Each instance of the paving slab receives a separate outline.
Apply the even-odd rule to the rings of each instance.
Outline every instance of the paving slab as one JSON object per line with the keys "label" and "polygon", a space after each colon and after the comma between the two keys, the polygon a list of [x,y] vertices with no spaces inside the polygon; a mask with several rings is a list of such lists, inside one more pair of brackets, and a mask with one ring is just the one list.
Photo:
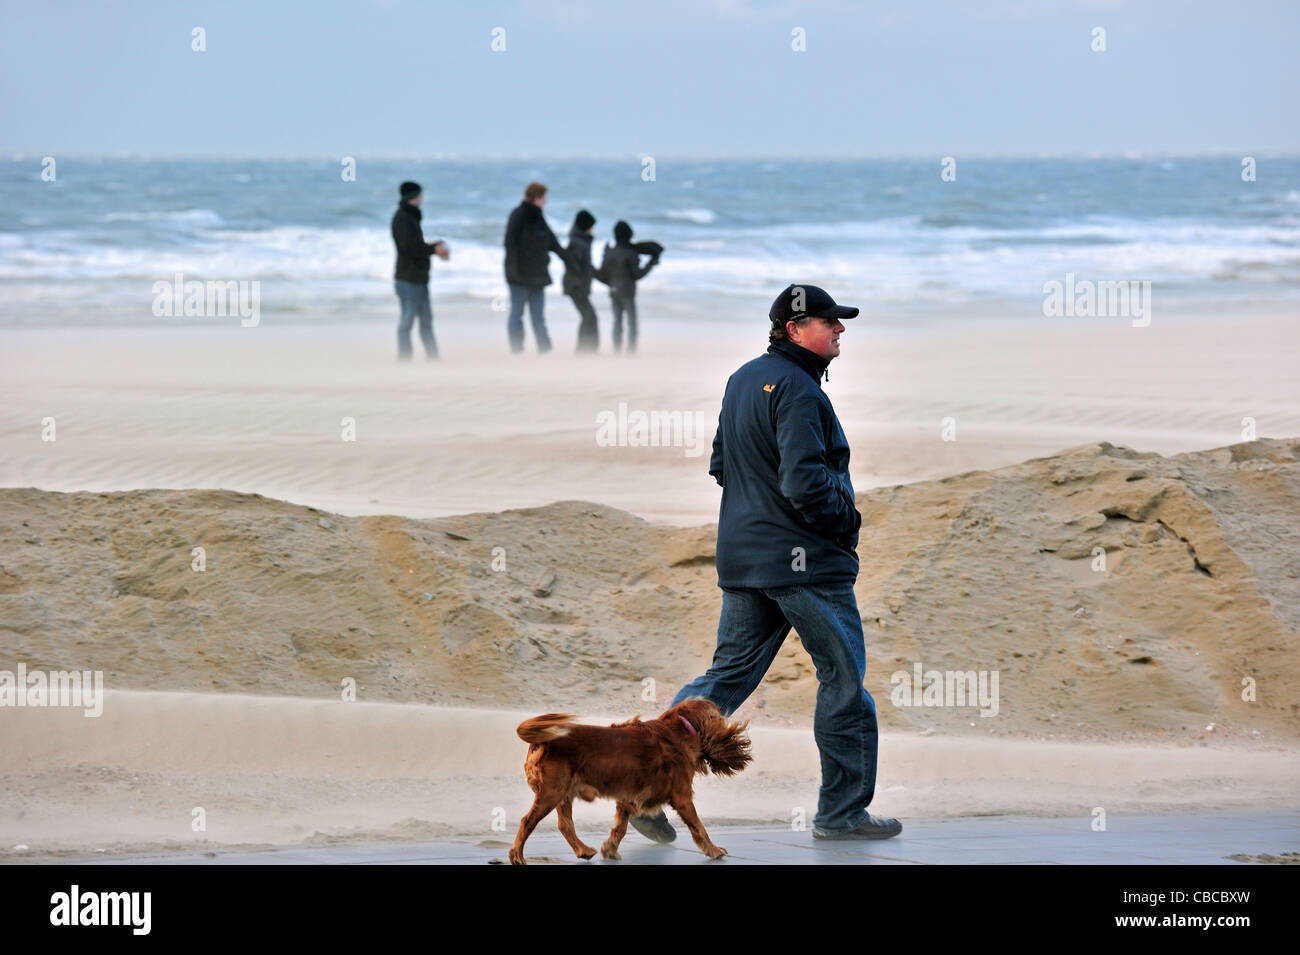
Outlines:
{"label": "paving slab", "polygon": [[[713,864],[698,851],[683,827],[675,844],[655,846],[630,830],[621,847],[622,861],[577,860],[549,818],[532,836],[525,849],[529,864],[631,865],[770,864],[808,865],[1079,864],[1248,864],[1229,858],[1236,854],[1257,855],[1300,851],[1300,811],[1281,812],[1231,812],[1167,814],[1108,815],[1106,831],[1093,831],[1091,817],[1059,818],[996,816],[904,820],[904,832],[893,839],[877,841],[814,840],[810,830],[796,831],[781,825],[710,827],[710,836],[730,854]],[[489,836],[463,836],[430,841],[339,844],[259,850],[202,849],[61,859],[53,864],[282,865],[307,864],[504,864],[513,833],[493,833]],[[588,844],[598,848],[608,832],[583,829],[579,833]]]}

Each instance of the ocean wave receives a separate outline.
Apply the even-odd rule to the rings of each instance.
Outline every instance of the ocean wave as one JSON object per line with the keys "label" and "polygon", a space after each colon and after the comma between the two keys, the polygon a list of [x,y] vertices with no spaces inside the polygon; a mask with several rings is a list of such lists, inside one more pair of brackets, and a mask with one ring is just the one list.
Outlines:
{"label": "ocean wave", "polygon": [[716,221],[716,213],[709,209],[703,208],[690,208],[675,210],[665,210],[658,217],[670,221],[683,221],[699,225],[710,225]]}
{"label": "ocean wave", "polygon": [[[872,221],[683,229],[675,243],[669,234],[657,235],[668,247],[660,266],[644,280],[648,292],[687,295],[762,295],[789,282],[815,282],[890,301],[959,302],[986,295],[1020,299],[1041,295],[1042,282],[1072,272],[1083,279],[1145,278],[1173,288],[1240,286],[1262,290],[1293,289],[1300,280],[1300,230],[1292,224],[1221,224],[1094,217],[1033,228],[934,227],[916,215]],[[58,301],[115,282],[133,288],[183,272],[187,278],[255,280],[309,299],[348,296],[388,299],[395,256],[385,227],[317,228],[296,224],[257,229],[235,229],[191,210],[190,238],[177,241],[174,234],[98,229],[0,233],[0,279],[26,302],[29,291],[44,288]],[[450,262],[434,261],[434,292],[488,300],[504,293],[500,240],[478,241],[457,237],[455,228],[426,221],[426,236],[445,237],[453,250]],[[550,272],[558,286],[565,267],[553,257]]]}
{"label": "ocean wave", "polygon": [[181,226],[204,227],[215,227],[224,224],[223,218],[211,209],[193,209],[178,211],[159,211],[137,212],[129,211],[108,213],[98,217],[97,221],[103,223],[128,222],[166,222]]}
{"label": "ocean wave", "polygon": [[1300,231],[1293,220],[1279,219],[1268,225],[1229,225],[1207,222],[1166,222],[1102,218],[1030,227],[1005,227],[937,224],[932,217],[909,216],[868,221],[796,223],[714,229],[709,236],[739,242],[765,241],[776,235],[791,240],[828,243],[854,241],[887,243],[900,241],[984,244],[993,243],[1036,245],[1059,243],[1109,245],[1127,243],[1203,244],[1208,243],[1247,246],[1266,243],[1300,246]]}

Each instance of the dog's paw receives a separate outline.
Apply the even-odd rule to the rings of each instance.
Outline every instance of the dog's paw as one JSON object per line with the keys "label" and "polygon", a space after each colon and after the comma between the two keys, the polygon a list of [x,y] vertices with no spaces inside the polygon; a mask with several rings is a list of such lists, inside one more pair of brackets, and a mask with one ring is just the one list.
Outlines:
{"label": "dog's paw", "polygon": [[596,850],[589,846],[583,845],[581,849],[575,851],[575,853],[579,859],[585,860],[589,860],[596,854]]}
{"label": "dog's paw", "polygon": [[521,851],[511,847],[508,854],[509,861],[511,865],[525,865],[526,863]]}
{"label": "dog's paw", "polygon": [[724,856],[728,853],[724,848],[714,845],[711,849],[707,850],[706,854],[710,860],[716,860]]}
{"label": "dog's paw", "polygon": [[601,847],[601,855],[604,859],[617,861],[621,859],[621,856],[615,847],[612,846],[607,843]]}

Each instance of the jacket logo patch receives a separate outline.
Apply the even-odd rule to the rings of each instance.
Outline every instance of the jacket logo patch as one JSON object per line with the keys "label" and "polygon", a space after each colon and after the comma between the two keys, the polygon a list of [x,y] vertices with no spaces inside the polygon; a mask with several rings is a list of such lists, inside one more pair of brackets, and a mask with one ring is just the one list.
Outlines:
{"label": "jacket logo patch", "polygon": [[762,389],[766,392],[771,392],[774,388],[774,384],[765,384]]}

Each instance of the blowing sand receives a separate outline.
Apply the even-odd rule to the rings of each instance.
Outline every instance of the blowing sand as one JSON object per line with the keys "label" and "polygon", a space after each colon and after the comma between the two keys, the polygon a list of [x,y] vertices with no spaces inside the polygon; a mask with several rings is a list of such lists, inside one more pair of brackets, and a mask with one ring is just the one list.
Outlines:
{"label": "blowing sand", "polygon": [[[687,525],[715,521],[720,491],[706,473],[708,454],[726,377],[766,347],[765,321],[677,323],[671,330],[647,326],[638,356],[574,356],[557,332],[557,350],[544,357],[506,354],[502,323],[463,320],[438,312],[442,361],[397,366],[390,329],[363,326],[5,331],[0,338],[0,486],[69,491],[168,488],[218,488],[250,492],[342,513],[429,517],[543,505],[566,499],[590,500],[658,521]],[[852,473],[858,490],[995,467],[1101,440],[1165,454],[1222,446],[1242,440],[1242,418],[1254,418],[1260,436],[1300,435],[1300,379],[1294,368],[1296,334],[1292,318],[1159,320],[1144,329],[1111,320],[1046,320],[905,328],[853,319],[826,386],[852,446]],[[675,411],[703,422],[695,447],[598,446],[596,416],[618,412],[621,402],[630,412]],[[42,441],[42,420],[53,417],[58,440]],[[944,418],[955,418],[955,442],[940,439]],[[354,419],[356,441],[342,441],[344,417]]]}
{"label": "blowing sand", "polygon": [[[600,723],[657,713],[710,659],[720,598],[712,568],[718,490],[704,472],[725,375],[762,345],[733,327],[701,325],[686,347],[653,343],[636,359],[502,356],[499,342],[472,337],[436,365],[394,366],[387,345],[347,329],[119,330],[106,335],[5,332],[0,390],[0,669],[102,669],[109,691],[101,718],[66,709],[0,709],[0,851],[12,857],[209,843],[227,845],[511,832],[530,801],[514,726],[525,716],[560,708]],[[1296,806],[1300,801],[1300,440],[1241,441],[1242,418],[1253,417],[1260,435],[1300,435],[1300,399],[1287,324],[1262,320],[1240,328],[1209,321],[1127,328],[1009,326],[918,335],[872,328],[832,366],[828,389],[850,436],[863,525],[858,597],[883,735],[876,811],[887,815],[1044,814]],[[758,764],[735,780],[701,780],[699,805],[706,822],[790,822],[798,808],[815,811],[818,766],[809,728],[817,682],[795,633],[739,717],[752,719]],[[998,715],[983,718],[974,707],[902,707],[891,702],[892,674],[924,669],[999,672]],[[703,417],[696,446],[600,446],[596,415],[620,405]],[[577,807],[579,826],[606,827],[611,803]],[[957,441],[941,440],[942,418],[955,418]],[[356,681],[358,703],[339,701],[346,680]],[[57,441],[40,440],[45,417],[54,418]],[[206,831],[191,830],[193,808],[206,811]],[[357,440],[342,441],[342,418],[353,418]]]}
{"label": "blowing sand", "polygon": [[[203,694],[118,691],[109,693],[103,716],[92,721],[71,710],[16,710],[5,714],[6,758],[4,811],[0,818],[1,858],[210,846],[277,845],[367,839],[415,839],[479,833],[486,840],[510,840],[532,797],[520,771],[526,749],[513,730],[530,712]],[[875,810],[901,817],[1017,813],[1077,817],[1084,827],[1098,805],[1110,813],[1219,808],[1293,807],[1300,771],[1275,748],[1185,748],[919,737],[886,733]],[[709,826],[746,823],[795,824],[801,814],[810,826],[817,802],[818,757],[810,732],[757,727],[752,733],[755,765],[733,779],[700,778],[696,804]],[[607,829],[613,818],[612,802],[575,805],[579,828]],[[204,831],[193,830],[194,809],[203,810]]]}

